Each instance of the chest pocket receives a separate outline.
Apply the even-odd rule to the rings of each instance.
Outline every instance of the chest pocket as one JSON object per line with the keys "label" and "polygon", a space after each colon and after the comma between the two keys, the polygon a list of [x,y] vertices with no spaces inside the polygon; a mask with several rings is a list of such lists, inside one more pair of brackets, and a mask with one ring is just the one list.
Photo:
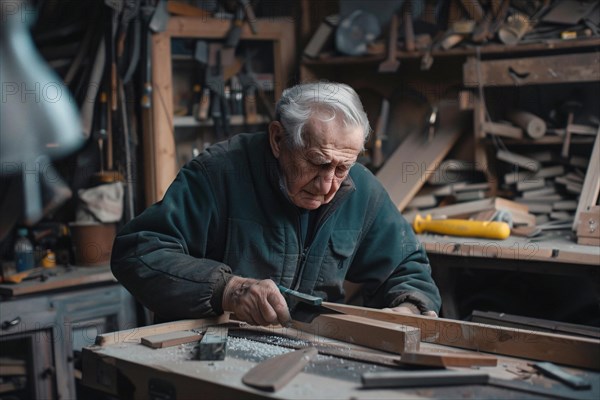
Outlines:
{"label": "chest pocket", "polygon": [[257,278],[269,278],[278,279],[281,275],[284,267],[285,243],[283,229],[266,226],[253,221],[230,218],[228,222],[228,235],[224,258],[224,262],[230,266],[235,274]]}
{"label": "chest pocket", "polygon": [[327,287],[337,287],[341,288],[344,278],[351,263],[358,244],[359,230],[342,230],[332,232],[323,260],[318,280],[320,285]]}

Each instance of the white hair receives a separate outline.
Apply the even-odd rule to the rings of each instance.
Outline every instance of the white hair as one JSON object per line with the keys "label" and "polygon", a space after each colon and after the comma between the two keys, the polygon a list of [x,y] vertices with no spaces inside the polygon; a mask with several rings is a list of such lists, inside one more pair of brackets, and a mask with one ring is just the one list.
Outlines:
{"label": "white hair", "polygon": [[371,130],[368,119],[358,95],[350,86],[340,83],[322,81],[320,82],[300,84],[284,90],[276,106],[276,118],[284,127],[287,141],[291,146],[296,148],[305,146],[303,132],[305,124],[317,113],[324,118],[325,122],[333,120],[339,117],[346,127],[358,127],[362,128],[365,143]]}

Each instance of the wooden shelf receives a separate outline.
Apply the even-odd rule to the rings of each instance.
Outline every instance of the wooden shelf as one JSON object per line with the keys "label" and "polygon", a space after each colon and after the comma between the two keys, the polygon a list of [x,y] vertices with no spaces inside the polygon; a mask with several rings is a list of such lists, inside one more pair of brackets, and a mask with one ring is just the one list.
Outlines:
{"label": "wooden shelf", "polygon": [[[194,127],[202,125],[184,121],[174,122],[173,89],[173,61],[171,43],[173,38],[182,38],[224,41],[231,27],[231,21],[222,19],[210,18],[178,17],[170,16],[166,31],[152,35],[152,103],[157,106],[152,108],[152,114],[143,120],[144,130],[144,156],[147,161],[146,171],[146,204],[150,205],[161,199],[176,176],[178,168],[177,159],[177,144],[175,138],[174,125]],[[288,18],[259,18],[256,22],[258,33],[254,34],[247,23],[242,25],[240,36],[241,42],[262,42],[261,46],[268,45],[273,54],[273,96],[276,101],[290,78],[294,67],[295,49],[295,28],[294,21]],[[175,62],[193,59],[184,54],[175,58]]]}
{"label": "wooden shelf", "polygon": [[[582,39],[562,40],[551,40],[538,43],[525,43],[512,46],[500,44],[489,44],[478,46],[472,45],[445,50],[438,49],[431,52],[432,58],[441,57],[472,56],[477,54],[477,48],[479,48],[480,54],[488,56],[493,55],[506,55],[527,52],[545,51],[554,50],[567,50],[591,48],[600,46],[600,38],[586,38]],[[302,61],[304,65],[309,66],[333,65],[342,64],[360,64],[379,63],[385,60],[385,54],[370,55],[355,57],[334,55],[328,52],[317,59],[304,58]],[[397,59],[408,59],[421,58],[426,53],[422,51],[407,52],[402,50],[398,50],[397,55]]]}
{"label": "wooden shelf", "polygon": [[[214,122],[211,117],[205,121],[200,121],[196,120],[194,116],[174,116],[174,128],[184,128],[207,127],[214,126]],[[265,124],[269,122],[269,118],[264,115],[257,115],[257,122],[252,124],[247,124],[244,120],[244,115],[231,115],[229,122],[231,126],[258,125]]]}
{"label": "wooden shelf", "polygon": [[[541,138],[537,139],[518,139],[502,138],[503,143],[506,145],[530,145],[534,146],[539,145],[562,145],[564,141],[564,136],[556,136],[546,135]],[[575,136],[571,138],[571,144],[586,144],[593,145],[595,137],[588,136],[588,137]],[[489,137],[483,140],[487,143],[492,144],[493,142]]]}

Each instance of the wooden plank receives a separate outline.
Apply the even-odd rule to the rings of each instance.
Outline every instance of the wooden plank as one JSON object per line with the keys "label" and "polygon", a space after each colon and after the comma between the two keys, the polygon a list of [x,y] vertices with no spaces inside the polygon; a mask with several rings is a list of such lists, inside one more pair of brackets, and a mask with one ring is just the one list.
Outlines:
{"label": "wooden plank", "polygon": [[458,353],[435,353],[413,352],[404,352],[397,363],[404,364],[437,367],[463,367],[486,366],[496,366],[498,361],[497,357],[485,355]]}
{"label": "wooden plank", "polygon": [[203,330],[210,326],[226,323],[229,321],[229,313],[225,313],[217,317],[202,319],[192,319],[176,321],[158,324],[102,334],[97,336],[94,343],[99,346],[105,346],[117,343],[128,342],[134,342],[139,343],[143,337],[180,331],[196,329]]}
{"label": "wooden plank", "polygon": [[553,203],[553,207],[552,205],[553,210],[566,211],[575,211],[577,207],[577,202],[574,200],[564,200],[562,201],[558,201]]}
{"label": "wooden plank", "polygon": [[[192,17],[172,17],[169,18],[166,31],[173,37],[190,37],[212,39],[221,39],[225,38],[231,26],[231,22],[226,19],[214,18],[204,19],[200,19]],[[293,21],[288,18],[256,18],[257,33],[253,34],[248,24],[243,24],[240,37],[243,39],[265,41],[279,40],[283,31],[289,29],[294,29]]]}
{"label": "wooden plank", "polygon": [[[426,215],[430,214],[433,218],[447,217],[448,218],[465,218],[477,213],[490,210],[498,210],[509,211],[514,215],[518,214],[521,218],[530,218],[523,215],[528,215],[529,209],[527,205],[518,203],[498,197],[496,198],[491,198],[469,202],[461,203],[424,210],[420,211],[422,215]],[[404,217],[410,222],[412,222],[417,212],[405,213]]]}
{"label": "wooden plank", "polygon": [[457,202],[474,201],[484,199],[486,195],[486,191],[477,190],[476,191],[472,191],[458,192],[454,195],[454,197]]}
{"label": "wooden plank", "polygon": [[457,129],[441,129],[435,133],[434,139],[429,143],[421,132],[415,132],[405,139],[394,153],[390,157],[377,174],[377,177],[381,182],[400,211],[404,209],[431,175],[435,172],[435,166],[439,164],[459,138],[461,132]]}
{"label": "wooden plank", "polygon": [[308,363],[312,358],[318,354],[317,348],[312,347],[297,350],[274,357],[260,363],[248,371],[242,378],[242,382],[247,385],[255,388],[267,391],[274,392],[282,388],[290,382]]}
{"label": "wooden plank", "polygon": [[531,180],[521,181],[517,182],[516,187],[518,191],[524,192],[532,190],[544,188],[546,185],[545,179],[541,178],[536,178]]}
{"label": "wooden plank", "polygon": [[589,210],[597,204],[600,188],[600,127],[592,151],[591,156],[584,181],[583,186],[583,190],[580,196],[572,228],[572,230],[577,231],[581,213]]}
{"label": "wooden plank", "polygon": [[512,125],[499,123],[489,122],[482,122],[482,128],[485,133],[505,137],[516,139],[523,139],[523,129],[516,127]]}
{"label": "wooden plank", "polygon": [[202,338],[202,334],[192,331],[178,331],[176,332],[172,332],[161,334],[146,336],[141,338],[141,342],[142,344],[152,348],[163,348],[175,346],[182,344],[198,341]]}
{"label": "wooden plank", "polygon": [[518,154],[503,150],[498,150],[496,154],[497,159],[501,160],[510,164],[516,165],[527,170],[535,172],[539,171],[541,168],[541,164],[536,160]]}
{"label": "wooden plank", "polygon": [[352,315],[325,314],[317,317],[309,324],[296,321],[291,322],[293,327],[316,335],[335,339],[397,354],[401,354],[405,351],[418,351],[421,338],[419,329],[414,327]]}
{"label": "wooden plank", "polygon": [[425,387],[459,385],[482,385],[487,384],[489,380],[489,376],[487,372],[473,371],[445,370],[435,371],[420,371],[416,373],[412,371],[399,371],[369,372],[362,374],[362,380],[363,388],[390,388],[413,387]]}
{"label": "wooden plank", "polygon": [[528,191],[522,194],[523,199],[534,199],[539,197],[544,198],[544,197],[549,196],[555,195],[556,191],[555,186],[543,188],[541,189]]}
{"label": "wooden plank", "polygon": [[526,329],[556,333],[560,334],[584,336],[593,338],[600,339],[600,328],[590,326],[574,324],[542,319],[502,313],[474,310],[471,315],[471,321],[473,322],[503,326],[508,327]]}
{"label": "wooden plank", "polygon": [[535,84],[582,82],[589,82],[598,81],[600,77],[597,66],[600,62],[600,54],[595,53],[586,53],[537,57],[529,57],[483,61],[478,61],[474,58],[469,58],[463,68],[463,80],[466,87],[480,87],[477,63],[480,63],[481,86],[517,86]]}
{"label": "wooden plank", "polygon": [[600,340],[548,333],[494,326],[440,318],[401,314],[388,311],[334,303],[324,302],[323,305],[348,314],[415,327],[421,329],[421,341],[491,353],[552,362],[584,368],[600,370]]}
{"label": "wooden plank", "polygon": [[173,99],[171,78],[172,73],[171,50],[171,38],[167,32],[152,35],[152,82],[153,87],[152,94],[152,132],[144,131],[144,143],[147,148],[145,163],[145,173],[153,183],[146,188],[146,205],[148,206],[162,199],[167,189],[177,175],[176,148],[173,121]]}

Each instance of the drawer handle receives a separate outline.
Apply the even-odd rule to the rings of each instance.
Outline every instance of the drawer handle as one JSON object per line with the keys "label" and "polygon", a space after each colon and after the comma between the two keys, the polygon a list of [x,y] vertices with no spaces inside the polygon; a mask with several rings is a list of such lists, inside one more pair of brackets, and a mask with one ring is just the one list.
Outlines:
{"label": "drawer handle", "polygon": [[8,321],[4,321],[1,326],[2,330],[7,330],[17,325],[21,322],[21,318],[17,316],[17,317],[12,320]]}

